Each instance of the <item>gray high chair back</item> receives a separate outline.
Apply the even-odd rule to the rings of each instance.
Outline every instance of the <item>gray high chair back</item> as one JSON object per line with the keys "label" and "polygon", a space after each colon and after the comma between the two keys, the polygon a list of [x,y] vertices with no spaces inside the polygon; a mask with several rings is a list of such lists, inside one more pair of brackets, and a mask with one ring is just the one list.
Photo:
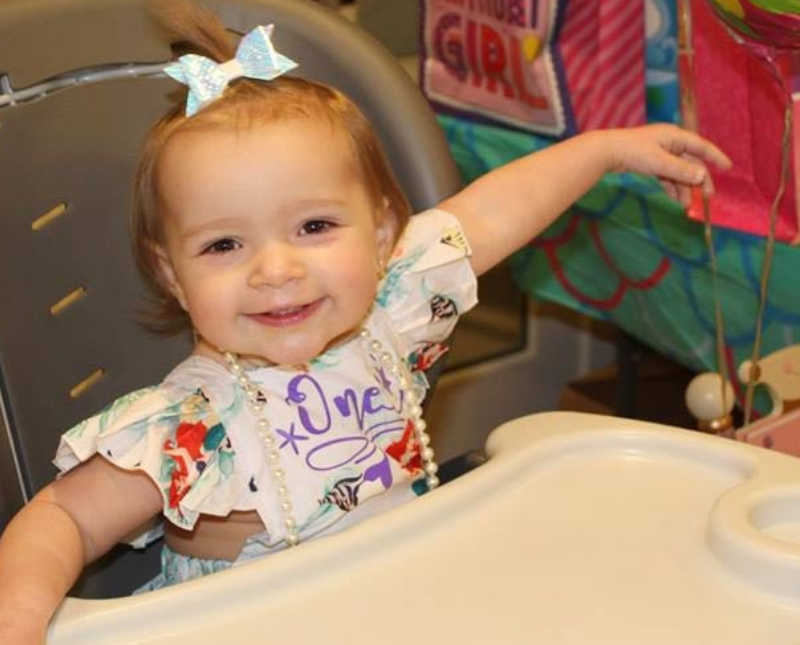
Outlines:
{"label": "gray high chair back", "polygon": [[[54,478],[55,469],[50,462],[61,433],[122,394],[159,381],[190,349],[188,337],[167,340],[147,334],[136,321],[146,297],[133,263],[127,229],[133,171],[144,131],[166,109],[176,84],[160,74],[160,64],[173,57],[169,46],[147,15],[144,0],[4,0],[0,4],[0,198],[2,202],[0,248],[0,528],[39,489]],[[232,31],[242,34],[259,24],[276,23],[275,47],[300,62],[299,75],[333,84],[354,98],[375,125],[398,178],[416,211],[433,205],[459,188],[459,177],[429,107],[406,74],[379,43],[331,11],[306,0],[206,0]],[[119,546],[81,580],[72,594],[94,597],[126,594],[155,573],[157,553],[153,550],[140,553]]]}

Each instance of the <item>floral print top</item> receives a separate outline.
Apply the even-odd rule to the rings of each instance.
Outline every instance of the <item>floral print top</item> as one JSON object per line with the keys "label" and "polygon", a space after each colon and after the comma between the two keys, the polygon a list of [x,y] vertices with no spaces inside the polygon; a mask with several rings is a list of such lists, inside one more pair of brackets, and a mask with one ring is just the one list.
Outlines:
{"label": "floral print top", "polygon": [[[180,527],[191,530],[201,512],[222,517],[234,510],[256,510],[267,529],[261,539],[273,547],[286,537],[264,446],[242,390],[226,367],[205,357],[191,356],[176,367],[159,385],[138,390],[118,399],[97,415],[78,424],[62,436],[54,462],[63,473],[97,453],[122,468],[144,470],[162,492],[164,518]],[[303,371],[279,367],[261,367],[247,372],[257,385],[278,449],[302,540],[322,532],[371,497],[400,486],[413,491],[413,481],[420,472],[419,452],[405,453],[411,434],[410,423],[400,415],[399,390],[393,376],[356,336],[313,360]],[[476,304],[476,280],[468,259],[469,248],[456,218],[442,210],[431,210],[413,217],[395,249],[365,325],[382,344],[408,361],[418,387],[428,387],[423,372],[446,350],[441,343],[451,333],[458,316]]]}

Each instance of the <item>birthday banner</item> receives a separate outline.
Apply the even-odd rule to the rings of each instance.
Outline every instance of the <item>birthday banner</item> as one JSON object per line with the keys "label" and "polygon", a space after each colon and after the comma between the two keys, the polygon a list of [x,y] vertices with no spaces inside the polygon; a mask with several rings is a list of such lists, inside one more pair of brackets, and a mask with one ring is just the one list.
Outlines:
{"label": "birthday banner", "polygon": [[422,18],[421,48],[422,52],[421,81],[422,89],[431,101],[444,110],[550,136],[561,137],[589,129],[638,125],[645,122],[645,55],[644,0],[421,0]]}

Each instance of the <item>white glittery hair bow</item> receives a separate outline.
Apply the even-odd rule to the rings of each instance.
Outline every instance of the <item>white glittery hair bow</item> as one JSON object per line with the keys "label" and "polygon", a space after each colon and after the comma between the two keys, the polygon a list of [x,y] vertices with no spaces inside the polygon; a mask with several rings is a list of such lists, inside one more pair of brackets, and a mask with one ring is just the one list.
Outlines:
{"label": "white glittery hair bow", "polygon": [[262,80],[272,80],[298,66],[296,62],[275,51],[271,41],[271,37],[274,25],[258,26],[241,39],[234,58],[224,63],[218,63],[206,57],[195,54],[188,54],[180,57],[177,61],[166,66],[163,71],[175,80],[188,86],[189,90],[186,107],[186,115],[191,116],[204,106],[220,97],[229,83],[236,78],[245,77]]}

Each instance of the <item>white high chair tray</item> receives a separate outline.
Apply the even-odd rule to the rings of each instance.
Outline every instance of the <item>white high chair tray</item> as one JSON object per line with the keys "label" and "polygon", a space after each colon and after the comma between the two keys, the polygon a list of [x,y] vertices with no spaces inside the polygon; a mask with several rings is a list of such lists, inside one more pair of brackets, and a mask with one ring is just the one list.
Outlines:
{"label": "white high chair tray", "polygon": [[800,644],[800,460],[744,444],[668,427],[617,418],[571,413],[545,413],[519,419],[495,429],[487,443],[490,462],[414,502],[338,534],[206,578],[145,595],[111,600],[66,599],[53,623],[49,643],[199,643],[318,642],[358,644],[458,643],[661,644]]}

